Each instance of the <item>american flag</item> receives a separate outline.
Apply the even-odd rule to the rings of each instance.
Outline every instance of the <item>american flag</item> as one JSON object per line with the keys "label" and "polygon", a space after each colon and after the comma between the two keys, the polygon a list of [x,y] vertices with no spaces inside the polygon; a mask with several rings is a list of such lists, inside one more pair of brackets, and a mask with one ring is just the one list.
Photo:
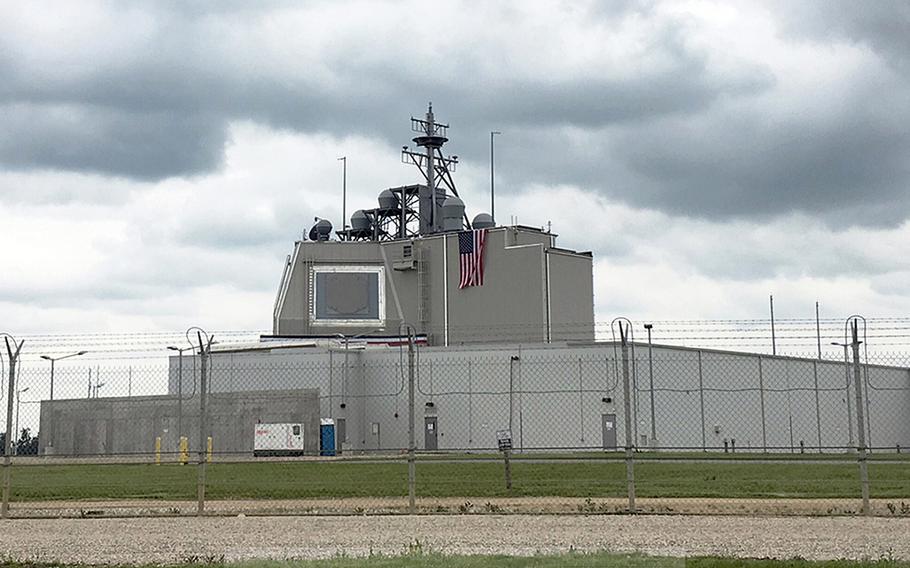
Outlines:
{"label": "american flag", "polygon": [[486,229],[476,229],[469,231],[463,231],[458,234],[460,269],[460,276],[459,289],[471,286],[483,286],[483,279],[484,267],[483,256],[485,243]]}

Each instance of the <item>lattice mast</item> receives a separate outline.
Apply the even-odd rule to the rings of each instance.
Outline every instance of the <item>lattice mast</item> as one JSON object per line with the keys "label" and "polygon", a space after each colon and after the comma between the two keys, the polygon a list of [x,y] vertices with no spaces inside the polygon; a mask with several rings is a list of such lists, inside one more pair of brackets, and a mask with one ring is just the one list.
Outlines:
{"label": "lattice mast", "polygon": [[[415,165],[424,177],[427,186],[420,186],[418,207],[419,211],[419,234],[425,235],[444,231],[440,209],[448,194],[459,197],[452,175],[458,162],[458,156],[446,157],[441,149],[448,140],[447,135],[448,124],[436,122],[431,103],[429,103],[425,119],[411,117],[411,129],[420,135],[413,138],[413,142],[424,151],[410,150],[407,145],[402,148],[402,162]],[[469,225],[465,215],[465,222]]]}

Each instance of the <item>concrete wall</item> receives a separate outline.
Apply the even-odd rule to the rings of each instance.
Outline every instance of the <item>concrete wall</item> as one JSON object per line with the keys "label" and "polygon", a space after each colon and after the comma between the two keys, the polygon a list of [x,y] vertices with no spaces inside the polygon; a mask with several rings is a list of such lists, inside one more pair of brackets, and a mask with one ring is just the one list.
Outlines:
{"label": "concrete wall", "polygon": [[[637,344],[630,351],[633,420],[628,426],[639,447],[652,445],[652,422],[659,447],[695,450],[717,450],[734,441],[738,450],[800,451],[800,441],[805,451],[839,451],[855,443],[855,395],[851,381],[848,389],[843,362],[657,346],[649,359],[647,345]],[[627,425],[624,420],[620,349],[610,342],[585,345],[558,344],[428,347],[419,349],[417,387],[417,437],[419,447],[425,447],[424,425],[426,416],[437,418],[439,449],[488,449],[496,446],[495,432],[511,425],[518,448],[603,448],[603,414],[616,414],[618,444],[623,445]],[[407,445],[407,350],[375,349],[311,348],[260,354],[215,355],[212,384],[214,392],[308,388],[320,391],[319,413],[322,418],[345,419],[350,449],[402,450]],[[868,379],[868,437],[874,446],[891,448],[910,445],[910,371],[903,367],[865,366]],[[192,376],[186,375],[183,389],[192,389]],[[650,412],[652,393],[655,411],[653,420]]]}
{"label": "concrete wall", "polygon": [[[322,264],[341,264],[385,266],[384,332],[397,334],[403,321],[412,324],[434,345],[501,342],[547,342],[549,320],[578,324],[572,331],[573,339],[594,340],[593,319],[592,257],[560,249],[554,256],[556,265],[548,276],[546,252],[553,247],[555,236],[533,228],[517,227],[500,227],[487,231],[484,286],[459,289],[459,257],[457,233],[449,233],[409,240],[377,242],[297,242],[288,275],[279,292],[273,332],[280,335],[330,335],[341,333],[350,336],[377,331],[376,325],[317,325],[310,321],[309,304],[311,295],[310,268]],[[410,247],[413,266],[405,262],[405,247]]]}
{"label": "concrete wall", "polygon": [[[199,396],[186,394],[181,403],[177,395],[140,397],[57,400],[41,402],[41,432],[39,453],[58,455],[115,455],[150,454],[154,452],[156,437],[162,437],[162,452],[173,453],[178,451],[180,431],[187,437],[191,451],[198,451],[199,437]],[[300,423],[304,425],[305,447],[307,454],[317,454],[319,446],[319,393],[315,389],[269,390],[238,392],[213,392],[207,399],[208,425],[215,453],[252,453],[255,423]]]}
{"label": "concrete wall", "polygon": [[[590,341],[594,336],[594,328],[593,313],[587,309],[588,299],[593,303],[593,275],[590,271],[591,258],[557,249],[550,249],[546,252],[547,266],[548,306],[549,336],[551,341]],[[590,274],[589,278],[580,277],[583,274]]]}

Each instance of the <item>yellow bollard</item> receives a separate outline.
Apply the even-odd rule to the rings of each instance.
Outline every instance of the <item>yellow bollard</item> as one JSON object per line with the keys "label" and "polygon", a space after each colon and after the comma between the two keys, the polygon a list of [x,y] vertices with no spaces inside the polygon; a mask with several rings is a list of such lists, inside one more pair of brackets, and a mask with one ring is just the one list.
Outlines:
{"label": "yellow bollard", "polygon": [[210,435],[207,439],[207,462],[211,464],[213,452],[213,440],[211,436]]}
{"label": "yellow bollard", "polygon": [[161,437],[155,437],[155,464],[160,466],[161,460]]}
{"label": "yellow bollard", "polygon": [[181,436],[179,440],[179,460],[182,465],[186,465],[188,463],[189,459],[188,440],[186,436]]}

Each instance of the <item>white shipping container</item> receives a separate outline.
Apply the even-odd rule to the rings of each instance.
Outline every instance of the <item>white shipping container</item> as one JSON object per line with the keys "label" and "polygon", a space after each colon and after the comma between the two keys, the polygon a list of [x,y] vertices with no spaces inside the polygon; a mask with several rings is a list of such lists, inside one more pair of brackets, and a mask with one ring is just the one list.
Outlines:
{"label": "white shipping container", "polygon": [[296,423],[281,423],[263,424],[255,424],[254,447],[254,455],[277,454],[291,455],[304,453],[304,429],[302,424]]}

